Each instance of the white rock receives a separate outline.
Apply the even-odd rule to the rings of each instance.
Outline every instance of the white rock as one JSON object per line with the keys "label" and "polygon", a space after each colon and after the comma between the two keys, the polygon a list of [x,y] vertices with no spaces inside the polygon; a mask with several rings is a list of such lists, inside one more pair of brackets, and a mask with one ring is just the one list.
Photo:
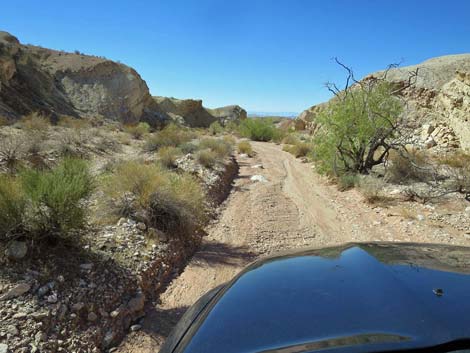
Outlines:
{"label": "white rock", "polygon": [[264,176],[260,175],[254,175],[249,179],[252,181],[257,182],[261,182],[266,183],[268,181]]}
{"label": "white rock", "polygon": [[0,344],[0,353],[7,353],[9,352],[9,348],[7,344],[1,343]]}
{"label": "white rock", "polygon": [[395,189],[391,191],[388,193],[391,195],[397,195],[401,193],[401,190],[399,189]]}
{"label": "white rock", "polygon": [[20,283],[11,289],[6,293],[0,296],[0,301],[5,300],[11,299],[22,295],[26,293],[31,289],[31,285],[28,283]]}
{"label": "white rock", "polygon": [[425,219],[424,215],[418,214],[417,216],[417,220],[420,221],[424,221]]}
{"label": "white rock", "polygon": [[469,206],[465,208],[465,212],[468,213],[470,213],[470,206]]}
{"label": "white rock", "polygon": [[264,169],[263,165],[261,164],[256,164],[254,165],[250,168],[257,169]]}
{"label": "white rock", "polygon": [[92,263],[88,263],[86,264],[81,264],[80,267],[82,270],[87,271],[91,270],[93,268],[93,264]]}

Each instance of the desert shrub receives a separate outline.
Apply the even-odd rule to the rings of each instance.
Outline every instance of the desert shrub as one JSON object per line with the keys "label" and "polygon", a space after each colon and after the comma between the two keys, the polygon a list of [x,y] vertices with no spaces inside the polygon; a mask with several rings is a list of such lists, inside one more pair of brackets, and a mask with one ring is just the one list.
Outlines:
{"label": "desert shrub", "polygon": [[209,133],[209,134],[213,135],[217,135],[223,133],[224,131],[224,129],[218,121],[214,121],[216,122],[211,123],[208,129]]}
{"label": "desert shrub", "polygon": [[144,149],[149,152],[155,151],[162,147],[166,146],[170,146],[177,147],[184,143],[191,141],[192,139],[196,137],[195,133],[190,131],[183,127],[174,124],[170,124],[163,129],[157,132],[152,134],[147,138],[146,143]]}
{"label": "desert shrub", "polygon": [[9,125],[9,121],[6,117],[2,116],[0,116],[0,127]]}
{"label": "desert shrub", "polygon": [[182,151],[179,148],[171,146],[167,146],[163,147],[158,150],[159,162],[163,165],[168,168],[172,168],[176,167],[176,161],[178,157],[182,155]]}
{"label": "desert shrub", "polygon": [[130,134],[136,139],[141,139],[142,137],[150,132],[150,125],[145,122],[141,122],[135,125],[128,125],[124,126],[124,131],[125,131]]}
{"label": "desert shrub", "polygon": [[202,165],[207,168],[211,168],[216,164],[217,160],[217,154],[213,151],[210,149],[204,149],[197,152],[196,157],[197,161]]}
{"label": "desert shrub", "polygon": [[251,157],[252,156],[254,155],[252,147],[249,141],[240,141],[237,147],[238,153],[242,154],[246,154]]}
{"label": "desert shrub", "polygon": [[405,183],[411,181],[426,181],[433,178],[434,171],[429,162],[429,158],[424,151],[412,149],[413,150],[399,151],[391,151],[391,152],[387,161],[386,180],[393,183]]}
{"label": "desert shrub", "polygon": [[77,118],[71,116],[65,115],[61,115],[63,116],[60,116],[58,121],[57,124],[59,126],[78,130],[79,129],[83,129],[92,127],[89,121],[85,119]]}
{"label": "desert shrub", "polygon": [[132,217],[160,230],[174,234],[187,232],[193,230],[201,224],[205,216],[205,195],[198,181],[189,174],[178,174],[165,169],[155,164],[148,165],[135,161],[121,163],[113,173],[103,180],[103,187],[105,194],[115,201],[113,205],[113,212],[126,217]]}
{"label": "desert shrub", "polygon": [[215,153],[218,158],[224,158],[229,155],[232,151],[232,145],[228,143],[221,139],[209,138],[205,138],[200,141],[199,146],[202,149],[209,149]]}
{"label": "desert shrub", "polygon": [[0,175],[0,239],[15,235],[20,232],[23,225],[23,217],[25,212],[26,200],[20,183],[18,179],[10,176]]}
{"label": "desert shrub", "polygon": [[255,141],[270,141],[278,135],[277,130],[273,123],[267,120],[260,118],[249,118],[251,119],[246,119],[240,124],[239,129],[241,136],[248,138]]}
{"label": "desert shrub", "polygon": [[294,134],[290,133],[291,134],[287,134],[282,141],[283,144],[286,144],[295,145],[300,142],[299,138]]}
{"label": "desert shrub", "polygon": [[49,118],[46,117],[38,113],[34,112],[22,118],[19,122],[19,126],[27,130],[33,130],[40,131],[44,132],[44,131],[48,130],[51,124]]}
{"label": "desert shrub", "polygon": [[180,149],[184,154],[193,153],[198,150],[199,146],[194,143],[190,142],[188,142],[181,144],[179,147]]}
{"label": "desert shrub", "polygon": [[20,135],[10,135],[8,136],[0,136],[0,159],[5,165],[9,171],[15,171],[20,164],[22,158],[24,157],[28,147],[28,143],[24,136]]}
{"label": "desert shrub", "polygon": [[225,123],[224,129],[225,131],[230,133],[234,133],[238,132],[239,126],[238,124],[233,121],[227,121],[229,122]]}
{"label": "desert shrub", "polygon": [[337,184],[340,191],[345,191],[355,187],[358,183],[359,182],[359,178],[357,174],[353,174],[348,173],[340,175],[336,178],[336,180]]}
{"label": "desert shrub", "polygon": [[383,200],[386,198],[382,195],[382,191],[385,187],[385,183],[383,179],[379,179],[372,176],[362,176],[359,180],[357,185],[361,193],[365,199],[368,203],[373,204]]}
{"label": "desert shrub", "polygon": [[230,145],[230,146],[234,146],[236,143],[236,139],[231,135],[226,135],[222,137],[223,141]]}
{"label": "desert shrub", "polygon": [[[316,117],[316,121],[321,127],[315,137],[315,148],[313,156],[317,163],[317,170],[322,173],[337,175],[345,173],[357,173],[366,174],[375,166],[383,163],[389,150],[394,146],[394,141],[401,135],[400,128],[402,124],[402,104],[394,95],[395,87],[383,79],[373,79],[356,85],[348,86],[342,91],[338,91],[335,85],[330,84],[329,88],[334,91],[336,95]],[[349,69],[348,83],[353,79],[352,73]],[[379,149],[382,153],[376,154]]]}
{"label": "desert shrub", "polygon": [[61,237],[66,237],[71,230],[82,228],[85,224],[86,212],[86,207],[83,201],[90,196],[94,188],[93,179],[89,171],[87,163],[83,160],[67,158],[59,163],[56,167],[48,171],[26,170],[22,171],[19,177],[21,181],[24,192],[30,205],[26,225],[30,232],[36,236],[43,235],[55,235]]}
{"label": "desert shrub", "polygon": [[466,153],[462,151],[454,151],[456,152],[447,153],[444,155],[437,158],[437,162],[442,165],[446,165],[453,168],[464,168],[470,165],[470,154]]}
{"label": "desert shrub", "polygon": [[287,145],[283,147],[283,150],[288,152],[294,155],[296,158],[303,157],[307,156],[313,149],[313,147],[311,143],[301,142],[300,141],[293,145]]}

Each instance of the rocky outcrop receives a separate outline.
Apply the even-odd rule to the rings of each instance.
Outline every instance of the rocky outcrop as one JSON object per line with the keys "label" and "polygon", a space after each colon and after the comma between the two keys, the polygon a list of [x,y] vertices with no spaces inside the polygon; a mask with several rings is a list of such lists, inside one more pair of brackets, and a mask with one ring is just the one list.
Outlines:
{"label": "rocky outcrop", "polygon": [[[416,143],[424,145],[428,148],[438,147],[451,148],[461,147],[470,150],[470,54],[461,54],[433,58],[417,65],[392,69],[387,74],[387,80],[394,83],[399,87],[405,87],[411,72],[418,70],[416,81],[413,85],[399,92],[407,101],[406,111],[410,127],[416,130]],[[299,122],[299,128],[316,128],[315,117],[325,103],[312,107],[305,111],[298,117]],[[380,71],[367,76],[365,80],[374,77],[382,76],[384,72]]]}
{"label": "rocky outcrop", "polygon": [[231,105],[227,106],[213,109],[209,109],[209,112],[218,119],[221,124],[224,125],[230,122],[238,123],[243,120],[247,118],[247,113],[244,109],[237,105]]}
{"label": "rocky outcrop", "polygon": [[157,96],[153,98],[158,105],[159,111],[163,114],[167,114],[173,121],[192,127],[207,127],[214,122],[218,122],[223,125],[231,121],[237,123],[247,118],[247,113],[244,109],[237,105],[232,105],[213,109],[205,108],[202,103],[202,100],[186,99],[179,99],[167,97],[159,97]]}
{"label": "rocky outcrop", "polygon": [[218,120],[204,108],[202,104],[202,100],[186,99],[179,99],[167,97],[154,97],[154,99],[157,103],[160,111],[169,115],[171,119],[178,123],[193,127],[207,127],[214,122]]}
{"label": "rocky outcrop", "polygon": [[148,87],[136,71],[125,65],[102,58],[74,53],[68,53],[27,45],[21,45],[16,38],[5,32],[0,32],[0,114],[14,120],[30,112],[39,111],[52,116],[67,115],[78,117],[93,117],[100,116],[108,119],[131,123],[143,120],[155,125],[162,123],[167,117],[159,111],[157,105],[150,95]]}

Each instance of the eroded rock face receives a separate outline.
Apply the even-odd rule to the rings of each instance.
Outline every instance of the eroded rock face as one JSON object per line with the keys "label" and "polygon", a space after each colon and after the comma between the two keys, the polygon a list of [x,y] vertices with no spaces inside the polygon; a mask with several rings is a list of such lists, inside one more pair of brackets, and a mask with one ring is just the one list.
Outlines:
{"label": "eroded rock face", "polygon": [[237,105],[232,105],[213,109],[209,109],[209,112],[218,119],[221,124],[224,125],[230,122],[238,123],[247,118],[247,113],[244,109]]}
{"label": "eroded rock face", "polygon": [[53,115],[66,115],[86,117],[101,116],[108,119],[131,123],[144,120],[156,126],[168,117],[158,111],[158,107],[150,95],[148,87],[136,71],[125,65],[102,58],[74,53],[68,53],[32,46],[21,45],[16,38],[5,32],[0,32],[0,115],[4,115],[13,120],[31,112],[38,111]]}
{"label": "eroded rock face", "polygon": [[[406,99],[408,105],[406,109],[411,127],[415,128],[421,140],[417,141],[429,148],[437,147],[470,149],[470,54],[461,54],[433,58],[417,65],[393,69],[388,72],[387,79],[398,87],[406,85],[409,77],[409,73],[418,69],[418,75],[414,85],[400,92]],[[316,129],[315,117],[325,104],[323,103],[312,107],[303,112],[298,118],[299,122],[299,129]],[[425,125],[439,127],[440,135],[433,136],[421,129]],[[382,71],[366,76],[365,80],[375,76],[382,76]]]}
{"label": "eroded rock face", "polygon": [[202,100],[186,99],[179,99],[167,97],[154,97],[160,111],[164,114],[168,114],[173,121],[192,127],[207,127],[214,122],[218,122],[224,125],[230,121],[238,123],[242,120],[247,118],[247,113],[244,109],[237,105],[232,105],[214,109],[210,109],[203,107]]}

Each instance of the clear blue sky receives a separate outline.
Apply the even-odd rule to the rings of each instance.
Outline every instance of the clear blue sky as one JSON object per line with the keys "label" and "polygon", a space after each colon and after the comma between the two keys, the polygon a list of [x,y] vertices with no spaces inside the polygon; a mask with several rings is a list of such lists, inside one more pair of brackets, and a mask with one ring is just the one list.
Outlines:
{"label": "clear blue sky", "polygon": [[313,104],[326,100],[330,96],[323,86],[327,80],[341,82],[344,74],[330,59],[336,56],[354,68],[358,77],[383,68],[388,64],[403,60],[404,64],[415,64],[433,56],[470,52],[470,0],[398,0],[392,1],[366,0],[206,0],[100,1],[17,0],[1,3],[0,28],[14,34],[23,42],[69,51],[78,50],[120,61],[135,68],[146,81],[153,95],[203,99],[206,106],[213,107],[238,103],[249,110],[262,111],[300,111]]}

